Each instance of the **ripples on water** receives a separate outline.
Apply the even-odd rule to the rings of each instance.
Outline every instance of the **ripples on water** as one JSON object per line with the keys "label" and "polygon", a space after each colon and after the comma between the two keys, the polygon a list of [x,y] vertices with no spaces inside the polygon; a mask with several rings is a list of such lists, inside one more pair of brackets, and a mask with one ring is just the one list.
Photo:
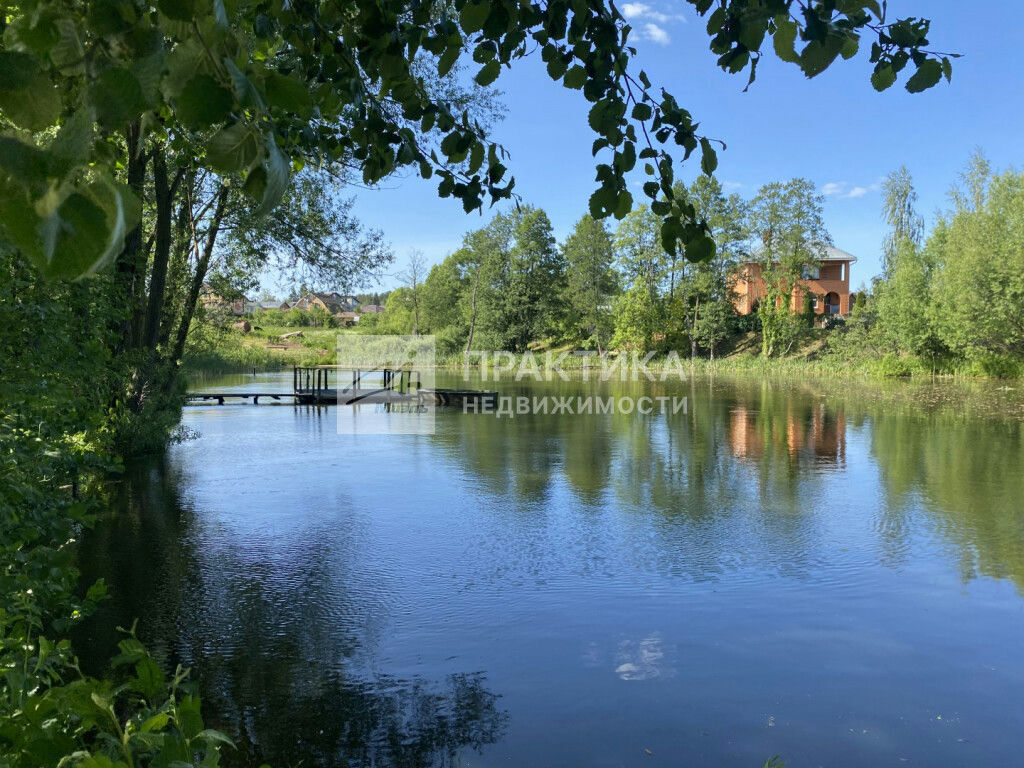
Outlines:
{"label": "ripples on water", "polygon": [[[193,666],[212,720],[239,740],[238,764],[311,765],[757,765],[776,752],[799,765],[1012,765],[1019,761],[1018,734],[1024,698],[1024,460],[1017,398],[1006,390],[975,394],[952,388],[875,388],[696,382],[671,390],[690,397],[687,413],[664,416],[540,416],[506,419],[441,412],[434,436],[338,436],[334,411],[275,405],[189,408],[185,424],[201,436],[172,448],[166,459],[131,467],[120,490],[120,514],[87,537],[81,557],[86,578],[106,577],[117,596],[84,632],[87,664],[106,659],[119,625],[140,617],[140,632],[166,662]],[[288,375],[238,380],[236,386],[289,387]],[[575,393],[587,384],[535,385],[534,393]]]}

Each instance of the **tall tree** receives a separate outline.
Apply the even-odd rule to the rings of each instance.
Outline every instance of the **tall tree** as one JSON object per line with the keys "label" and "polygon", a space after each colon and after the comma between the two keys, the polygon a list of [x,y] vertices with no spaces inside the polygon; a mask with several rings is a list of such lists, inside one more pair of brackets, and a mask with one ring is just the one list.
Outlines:
{"label": "tall tree", "polygon": [[938,266],[933,292],[939,335],[948,346],[986,365],[995,355],[1024,355],[1024,317],[1020,310],[1024,303],[1024,173],[1009,172],[993,174],[986,159],[979,154],[973,157],[963,178],[963,186],[953,193],[954,208],[942,217],[928,244]]}
{"label": "tall tree", "polygon": [[613,240],[617,261],[627,289],[615,304],[615,331],[612,343],[618,348],[652,349],[656,335],[665,335],[665,302],[660,289],[666,263],[666,254],[660,246],[660,220],[647,205],[640,205],[629,213],[618,226]]}
{"label": "tall tree", "polygon": [[719,182],[712,176],[700,175],[687,187],[680,187],[676,195],[687,199],[694,207],[700,219],[705,222],[716,246],[715,256],[710,259],[692,264],[684,263],[672,267],[669,313],[669,324],[682,326],[690,345],[691,357],[695,357],[700,343],[711,350],[726,336],[728,320],[732,313],[731,280],[740,256],[746,245],[746,207],[739,195],[726,196]]}
{"label": "tall tree", "polygon": [[890,229],[883,248],[882,262],[883,274],[889,274],[899,252],[909,247],[920,248],[923,235],[923,221],[916,209],[917,195],[911,175],[904,165],[889,174],[883,183],[883,217]]}
{"label": "tall tree", "polygon": [[922,248],[923,222],[916,209],[917,196],[909,170],[902,166],[887,177],[883,185],[883,215],[890,227],[883,248],[883,278],[876,286],[876,308],[877,333],[889,350],[934,358],[942,347],[935,329],[931,299],[935,268],[935,250]]}
{"label": "tall tree", "polygon": [[413,249],[409,255],[406,268],[398,275],[409,292],[409,300],[411,301],[412,319],[411,333],[414,337],[419,334],[420,326],[420,310],[423,279],[426,277],[426,259],[421,251]]}
{"label": "tall tree", "polygon": [[609,340],[613,329],[611,304],[618,292],[618,277],[614,267],[614,252],[611,236],[604,224],[587,214],[578,221],[563,246],[566,274],[566,292],[565,299],[573,332],[585,341],[593,341],[598,351],[602,351]]}
{"label": "tall tree", "polygon": [[767,356],[790,348],[799,332],[799,323],[794,320],[792,307],[794,300],[801,301],[799,282],[806,270],[817,266],[826,246],[832,242],[823,220],[823,197],[812,182],[802,177],[785,182],[775,182],[762,187],[750,205],[748,224],[766,293],[760,300],[758,313],[762,322],[762,352]]}

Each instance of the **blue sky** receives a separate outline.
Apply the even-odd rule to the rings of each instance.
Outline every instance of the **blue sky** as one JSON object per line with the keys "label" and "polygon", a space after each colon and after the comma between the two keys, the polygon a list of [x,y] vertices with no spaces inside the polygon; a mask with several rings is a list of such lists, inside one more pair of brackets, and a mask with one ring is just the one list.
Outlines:
{"label": "blue sky", "polygon": [[[966,3],[961,0],[890,0],[890,17],[923,16],[932,19],[932,48],[965,54],[954,63],[954,81],[918,95],[907,94],[900,83],[881,95],[871,88],[867,46],[851,61],[839,61],[820,77],[808,81],[796,68],[766,56],[759,68],[757,82],[744,94],[746,75],[730,76],[716,68],[703,23],[686,4],[664,0],[619,5],[632,16],[639,66],[646,70],[656,85],[663,85],[701,122],[702,132],[727,142],[716,175],[727,187],[749,197],[764,183],[800,176],[812,179],[826,195],[825,219],[836,245],[860,258],[851,275],[855,286],[877,273],[884,230],[878,184],[888,172],[905,163],[915,179],[922,213],[929,223],[946,203],[947,194],[974,148],[981,147],[997,170],[1021,164],[1021,129],[1024,124],[1024,71],[1018,65],[1020,6],[1010,0]],[[502,74],[498,82],[508,114],[496,127],[495,136],[512,154],[510,166],[524,201],[547,210],[560,241],[584,212],[594,184],[593,137],[585,120],[589,104],[577,93],[550,82],[537,56]],[[396,252],[395,272],[400,271],[411,248],[419,249],[433,264],[458,247],[465,232],[483,225],[494,211],[465,215],[457,201],[438,199],[435,180],[392,179],[381,189],[358,191],[355,212],[367,225],[383,230]],[[689,180],[699,171],[694,159],[676,173]]]}

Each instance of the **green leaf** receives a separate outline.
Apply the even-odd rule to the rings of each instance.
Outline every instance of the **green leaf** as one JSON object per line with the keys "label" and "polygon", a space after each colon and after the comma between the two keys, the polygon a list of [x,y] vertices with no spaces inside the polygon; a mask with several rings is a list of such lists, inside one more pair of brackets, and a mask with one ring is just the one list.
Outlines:
{"label": "green leaf", "polygon": [[581,65],[577,64],[569,68],[566,72],[563,78],[563,83],[566,88],[578,89],[582,88],[586,81],[587,77],[586,69]]}
{"label": "green leaf", "polygon": [[236,97],[241,104],[254,107],[260,110],[266,110],[266,105],[260,92],[246,74],[242,72],[232,59],[225,57],[224,62],[232,82]]}
{"label": "green leaf", "polygon": [[[41,130],[55,123],[61,111],[61,100],[60,93],[52,84],[49,78],[41,73],[37,73],[26,86],[14,89],[0,89],[0,109],[7,118],[20,127],[33,131]],[[11,81],[21,81],[20,73],[14,73],[14,77],[2,78]]]}
{"label": "green leaf", "polygon": [[234,100],[232,91],[222,85],[210,75],[198,74],[191,79],[176,100],[176,115],[189,129],[198,130],[216,124],[224,122],[230,115]]}
{"label": "green leaf", "polygon": [[57,176],[56,158],[51,154],[12,137],[0,137],[0,167],[20,185],[41,190],[45,188],[49,179]]}
{"label": "green leaf", "polygon": [[58,41],[49,51],[50,59],[58,70],[63,74],[69,76],[79,75],[85,72],[84,62],[85,58],[85,51],[73,22],[68,18],[59,18],[55,23],[60,35]]}
{"label": "green leaf", "polygon": [[278,107],[288,112],[294,113],[307,120],[312,114],[312,99],[307,86],[296,78],[276,73],[271,73],[266,80],[264,89],[267,102],[271,107]]}
{"label": "green leaf", "polygon": [[49,250],[58,260],[56,264],[51,261],[47,270],[51,275],[61,274],[77,276],[86,273],[103,253],[108,237],[105,214],[101,207],[81,193],[74,193],[68,196],[43,226],[51,230],[54,244]]}
{"label": "green leaf", "polygon": [[632,114],[632,118],[641,121],[645,121],[651,118],[653,111],[649,104],[642,103],[638,103],[633,107]]}
{"label": "green leaf", "polygon": [[220,744],[234,748],[235,744],[228,736],[220,731],[212,729],[204,729],[196,737],[212,744]]}
{"label": "green leaf", "polygon": [[243,122],[238,122],[217,132],[206,145],[207,159],[214,169],[228,173],[238,172],[251,167],[259,158],[261,150],[260,135],[254,128]]}
{"label": "green leaf", "polygon": [[29,54],[13,51],[0,51],[0,90],[18,90],[30,87],[39,71],[40,67],[36,60]]}
{"label": "green leaf", "polygon": [[170,719],[168,714],[163,712],[158,712],[144,721],[140,727],[140,731],[145,732],[159,732],[166,726]]}
{"label": "green leaf", "polygon": [[500,73],[500,62],[496,59],[489,62],[483,66],[474,79],[480,86],[487,86],[494,82]]}
{"label": "green leaf", "polygon": [[694,263],[706,261],[710,260],[715,254],[716,246],[714,240],[705,233],[702,233],[685,244],[685,256],[687,260]]}
{"label": "green leaf", "polygon": [[186,739],[193,740],[203,729],[203,722],[200,711],[200,700],[193,696],[184,696],[176,708],[176,716],[180,730]]}
{"label": "green leaf", "polygon": [[168,18],[180,21],[191,21],[196,14],[198,4],[197,0],[159,0],[157,4],[159,8]]}
{"label": "green leaf", "polygon": [[882,65],[875,70],[871,77],[871,82],[876,91],[882,92],[892,86],[896,80],[896,74],[890,65]]}
{"label": "green leaf", "polygon": [[453,44],[449,39],[449,43],[439,58],[438,65],[438,74],[442,77],[446,76],[451,70],[458,58],[461,52],[461,41]]}
{"label": "green leaf", "polygon": [[713,148],[709,140],[705,138],[701,138],[700,143],[702,155],[701,164],[703,173],[708,176],[713,175],[718,165],[718,161],[717,154]]}
{"label": "green leaf", "polygon": [[841,51],[844,43],[844,38],[834,35],[829,35],[823,42],[813,41],[806,46],[800,57],[800,66],[807,77],[812,78],[823,72],[830,66]]}
{"label": "green leaf", "polygon": [[483,29],[490,13],[490,4],[486,2],[469,2],[464,5],[460,13],[460,24],[466,33],[471,34]]}
{"label": "green leaf", "polygon": [[266,157],[262,166],[266,176],[266,185],[257,215],[264,215],[277,206],[286,191],[290,177],[290,165],[286,156],[277,146],[272,135],[268,135],[266,143]]}
{"label": "green leaf", "polygon": [[624,218],[631,212],[633,205],[633,199],[631,194],[627,189],[623,189],[618,194],[614,216],[618,221]]}
{"label": "green leaf", "polygon": [[775,17],[776,31],[773,37],[774,50],[780,60],[791,63],[798,63],[800,59],[794,48],[797,34],[797,25],[786,14]]}
{"label": "green leaf", "polygon": [[151,703],[163,698],[165,694],[166,680],[163,672],[157,663],[150,656],[145,656],[137,662],[135,666],[136,678],[131,681],[132,688],[140,693]]}
{"label": "green leaf", "polygon": [[911,93],[919,93],[932,87],[940,81],[943,75],[943,68],[939,61],[932,59],[927,59],[919,66],[917,70],[909,79],[906,85],[906,90]]}
{"label": "green leaf", "polygon": [[147,108],[140,84],[132,72],[124,68],[119,67],[106,70],[96,79],[90,90],[90,98],[96,110],[97,118],[100,123],[109,127],[119,127],[136,118]]}

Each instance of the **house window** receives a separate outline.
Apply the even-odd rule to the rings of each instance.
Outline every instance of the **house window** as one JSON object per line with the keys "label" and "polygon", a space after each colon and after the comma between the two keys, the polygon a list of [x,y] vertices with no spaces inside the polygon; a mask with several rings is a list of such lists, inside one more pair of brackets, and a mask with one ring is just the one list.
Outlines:
{"label": "house window", "polygon": [[816,280],[820,279],[820,268],[817,266],[805,266],[802,271],[802,279],[807,280]]}
{"label": "house window", "polygon": [[818,310],[819,302],[818,298],[814,295],[811,299],[811,305],[812,309],[816,311]]}

